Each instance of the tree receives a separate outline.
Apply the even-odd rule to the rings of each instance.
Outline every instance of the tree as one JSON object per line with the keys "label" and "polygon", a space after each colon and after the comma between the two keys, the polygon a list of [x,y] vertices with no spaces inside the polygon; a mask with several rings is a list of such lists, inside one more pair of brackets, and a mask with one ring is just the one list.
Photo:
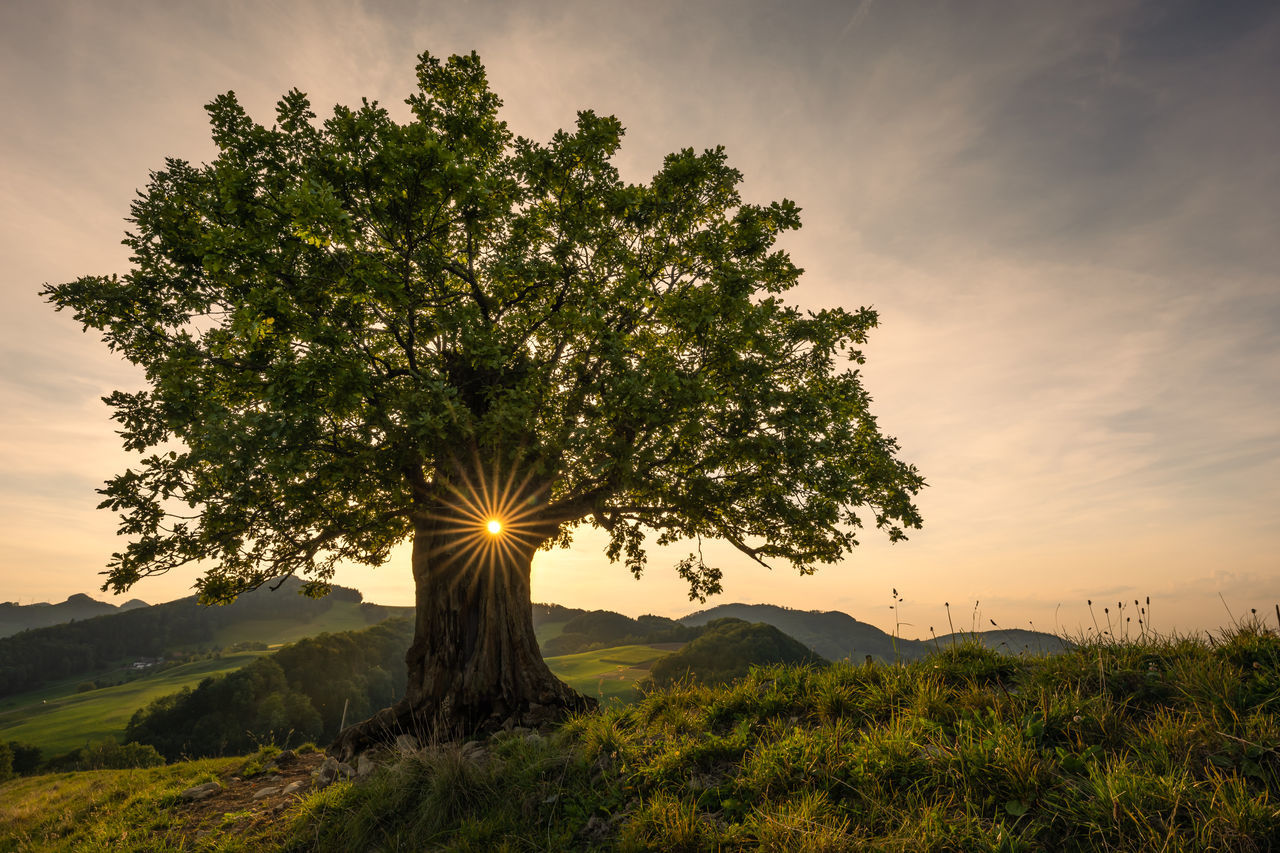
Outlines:
{"label": "tree", "polygon": [[[131,206],[130,271],[45,287],[45,296],[146,372],[146,388],[107,396],[127,450],[150,454],[100,489],[129,543],[109,562],[105,587],[122,592],[144,577],[196,562],[207,569],[197,586],[205,600],[225,600],[281,575],[307,578],[309,593],[322,594],[339,560],[381,565],[395,544],[411,536],[417,611],[405,699],[343,735],[336,751],[347,755],[381,733],[413,728],[443,735],[548,719],[591,703],[555,679],[541,660],[530,617],[529,566],[537,549],[564,545],[583,522],[608,531],[608,556],[639,576],[646,566],[646,530],[661,544],[722,538],[759,563],[790,562],[804,574],[848,554],[867,515],[895,541],[921,522],[912,499],[924,482],[876,425],[856,367],[876,314],[870,309],[801,312],[780,299],[801,274],[775,239],[800,224],[794,203],[744,204],[723,149],[671,153],[648,184],[625,184],[611,161],[624,132],[617,118],[581,111],[574,127],[541,144],[511,135],[476,54],[441,60],[422,54],[405,124],[368,100],[319,123],[301,91],[283,96],[272,128],[253,122],[230,92],[208,105],[218,157],[204,166],[168,158]],[[722,575],[696,548],[676,566],[696,599],[718,592]]]}

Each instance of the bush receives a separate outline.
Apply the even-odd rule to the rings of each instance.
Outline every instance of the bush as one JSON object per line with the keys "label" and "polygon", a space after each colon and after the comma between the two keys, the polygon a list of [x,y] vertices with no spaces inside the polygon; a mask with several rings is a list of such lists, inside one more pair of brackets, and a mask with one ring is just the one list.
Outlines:
{"label": "bush", "polygon": [[40,767],[42,752],[39,747],[17,741],[10,741],[7,745],[12,755],[12,771],[18,775],[28,775],[33,773]]}
{"label": "bush", "polygon": [[154,747],[133,742],[121,745],[111,738],[89,744],[80,751],[80,767],[85,770],[108,769],[129,769],[153,767],[163,765],[164,760]]}
{"label": "bush", "polygon": [[121,745],[113,738],[107,738],[50,759],[45,766],[45,770],[59,772],[113,769],[136,769],[160,766],[166,762],[153,746],[131,742]]}

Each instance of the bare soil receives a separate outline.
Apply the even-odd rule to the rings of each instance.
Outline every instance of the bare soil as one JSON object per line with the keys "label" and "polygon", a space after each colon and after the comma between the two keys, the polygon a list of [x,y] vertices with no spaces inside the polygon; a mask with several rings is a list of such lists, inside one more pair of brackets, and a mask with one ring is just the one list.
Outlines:
{"label": "bare soil", "polygon": [[[208,797],[190,802],[181,802],[173,807],[173,815],[181,820],[181,834],[197,843],[230,834],[247,834],[278,818],[318,784],[313,775],[325,758],[321,751],[299,754],[285,753],[279,758],[260,762],[256,757],[237,768],[222,774],[219,780],[222,787]],[[286,795],[284,790],[293,782],[303,783],[298,789]],[[266,789],[275,789],[264,796],[257,796]]]}

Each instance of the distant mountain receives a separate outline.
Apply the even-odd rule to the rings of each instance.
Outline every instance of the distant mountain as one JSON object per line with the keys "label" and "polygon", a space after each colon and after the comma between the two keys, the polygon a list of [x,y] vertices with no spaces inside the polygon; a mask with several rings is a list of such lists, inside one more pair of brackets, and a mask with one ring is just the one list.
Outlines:
{"label": "distant mountain", "polygon": [[303,583],[290,577],[275,591],[266,586],[241,596],[234,603],[222,606],[203,606],[192,596],[161,604],[126,610],[115,608],[110,612],[55,625],[25,630],[0,639],[0,697],[23,692],[49,682],[102,671],[137,658],[158,658],[183,650],[208,649],[241,644],[286,642],[327,631],[363,628],[392,616],[411,614],[413,609],[362,603],[360,591],[335,585],[325,597],[316,600],[297,594]]}
{"label": "distant mountain", "polygon": [[0,639],[23,630],[45,627],[98,616],[124,612],[148,606],[146,602],[136,599],[129,600],[120,605],[96,600],[83,593],[76,593],[57,605],[44,602],[22,605],[15,602],[0,602]]}
{"label": "distant mountain", "polygon": [[918,659],[937,649],[971,637],[991,648],[1012,653],[1054,653],[1067,647],[1063,640],[1053,635],[1025,630],[1005,630],[949,635],[926,641],[893,638],[890,634],[839,611],[801,611],[773,605],[755,605],[735,603],[722,605],[688,615],[679,621],[687,625],[704,625],[712,620],[728,617],[772,625],[828,659],[835,661],[847,658],[856,663],[862,662],[868,654],[883,662]]}

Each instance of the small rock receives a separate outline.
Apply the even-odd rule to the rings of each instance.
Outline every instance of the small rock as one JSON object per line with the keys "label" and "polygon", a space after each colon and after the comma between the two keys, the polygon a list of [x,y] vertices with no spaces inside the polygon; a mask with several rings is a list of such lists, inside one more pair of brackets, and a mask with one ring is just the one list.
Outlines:
{"label": "small rock", "polygon": [[358,758],[356,766],[356,774],[360,777],[364,777],[368,775],[377,768],[377,764],[366,754],[361,754]]}
{"label": "small rock", "polygon": [[304,780],[297,780],[285,786],[282,793],[287,796],[295,793],[306,788],[307,784]]}
{"label": "small rock", "polygon": [[340,763],[337,768],[339,776],[349,779],[356,775],[356,770],[346,763]]}
{"label": "small rock", "polygon": [[579,836],[585,840],[592,842],[593,846],[600,845],[610,833],[611,827],[609,822],[597,815],[592,815],[582,830],[580,831]]}
{"label": "small rock", "polygon": [[316,779],[319,786],[324,787],[332,783],[337,778],[339,770],[339,763],[333,756],[327,756],[317,770],[312,774]]}
{"label": "small rock", "polygon": [[265,787],[254,793],[253,800],[261,800],[281,792],[281,788],[277,786],[271,786],[269,787]]}
{"label": "small rock", "polygon": [[470,741],[463,745],[460,750],[461,755],[472,763],[478,766],[485,766],[488,762],[490,757],[486,748],[476,741]]}
{"label": "small rock", "polygon": [[202,800],[216,793],[221,787],[218,782],[214,781],[194,786],[184,791],[180,795],[181,798],[188,801],[193,801]]}
{"label": "small rock", "polygon": [[395,746],[397,750],[403,753],[412,753],[420,750],[420,744],[417,738],[409,734],[400,734],[395,741]]}

